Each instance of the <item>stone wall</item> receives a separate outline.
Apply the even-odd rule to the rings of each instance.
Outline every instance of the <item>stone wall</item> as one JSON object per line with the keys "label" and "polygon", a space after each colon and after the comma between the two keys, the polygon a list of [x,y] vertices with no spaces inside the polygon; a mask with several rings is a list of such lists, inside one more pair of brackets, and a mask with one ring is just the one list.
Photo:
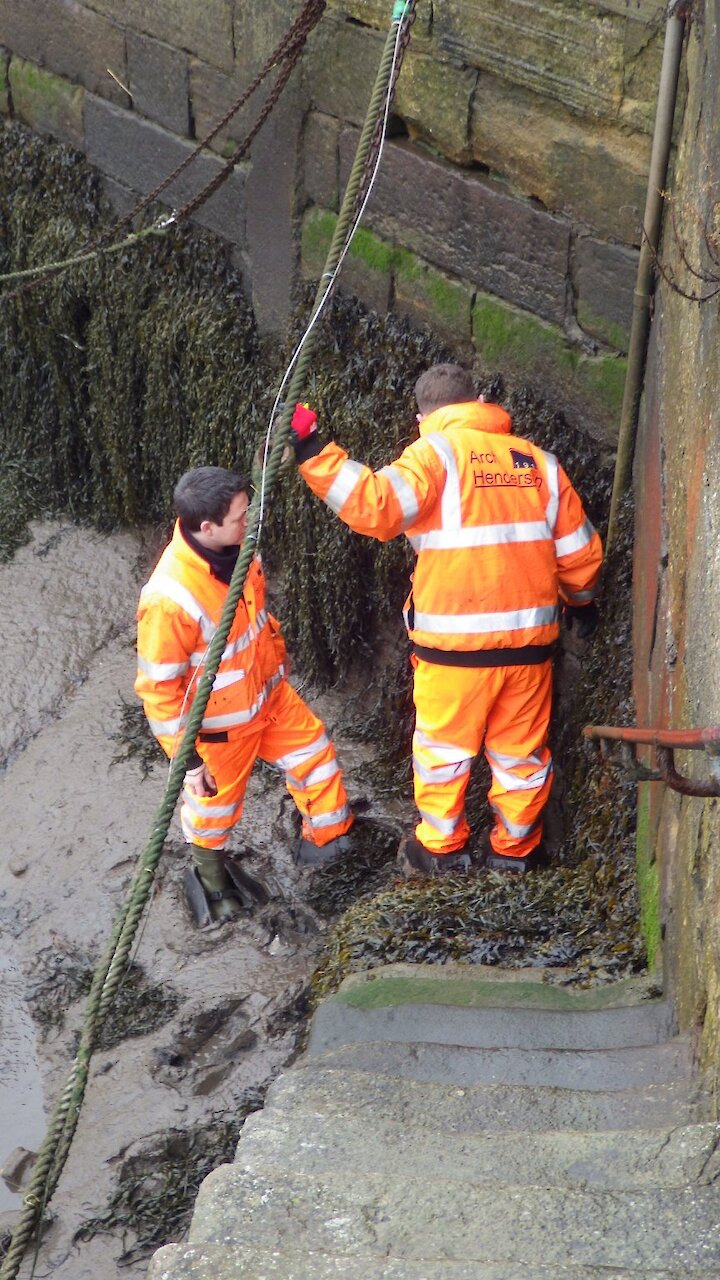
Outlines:
{"label": "stone wall", "polygon": [[[707,0],[703,18],[691,30],[687,43],[688,95],[672,185],[672,216],[666,219],[660,257],[664,272],[673,271],[679,288],[709,300],[694,303],[661,280],[658,286],[635,468],[637,527],[635,578],[635,682],[638,723],[677,728],[696,728],[720,724],[720,555],[720,328],[716,291],[720,283],[720,161],[717,138],[720,91],[720,0]],[[720,801],[682,797],[658,784],[646,784],[643,795],[640,849],[641,861],[658,872],[666,958],[683,1025],[701,1027],[701,1054],[718,1079],[720,1054]],[[678,753],[678,768],[704,781],[712,775],[704,753]]]}
{"label": "stone wall", "polygon": [[[482,372],[533,379],[611,437],[619,408],[662,40],[662,11],[655,0],[553,0],[539,7],[517,0],[418,0],[413,33],[397,89],[389,143],[363,234],[357,237],[340,285],[381,311],[391,309],[431,328]],[[177,164],[232,104],[299,10],[301,0],[205,0],[32,0],[3,0],[0,22],[0,109],[83,150],[103,174],[115,208],[123,213]],[[389,25],[390,0],[331,0],[279,109],[233,177],[197,218],[225,239],[244,275],[262,331],[281,333],[288,318],[294,284],[320,269]],[[258,110],[258,96],[164,198],[172,206],[194,192],[215,171]]]}

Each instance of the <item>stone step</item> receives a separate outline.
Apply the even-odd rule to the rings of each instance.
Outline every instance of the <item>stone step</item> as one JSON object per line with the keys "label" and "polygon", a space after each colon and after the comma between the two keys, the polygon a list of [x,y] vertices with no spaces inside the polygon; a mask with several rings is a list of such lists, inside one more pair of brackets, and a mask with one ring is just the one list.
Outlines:
{"label": "stone step", "polygon": [[303,1063],[280,1075],[267,1094],[266,1108],[292,1115],[308,1111],[353,1114],[370,1128],[388,1115],[409,1132],[425,1128],[453,1133],[499,1133],[516,1131],[653,1129],[700,1123],[710,1118],[708,1099],[698,1082],[686,1080],[623,1090],[586,1092],[542,1086],[477,1085],[466,1087],[414,1080],[354,1070],[334,1069],[321,1061]]}
{"label": "stone step", "polygon": [[[685,1280],[685,1273],[677,1270],[634,1270],[578,1267],[509,1266],[447,1260],[420,1262],[386,1257],[379,1259],[370,1255],[334,1255],[316,1252],[303,1253],[293,1250],[263,1250],[243,1246],[182,1244],[165,1246],[154,1255],[147,1272],[147,1280]],[[720,1269],[694,1271],[692,1280],[720,1280]]]}
{"label": "stone step", "polygon": [[[466,1008],[436,1003],[412,1003],[383,1007],[357,1007],[349,1002],[358,989],[352,989],[345,994],[324,1002],[313,1015],[307,1051],[314,1055],[345,1044],[365,1042],[415,1043],[421,1026],[423,1042],[477,1048],[509,1048],[593,1051],[656,1045],[669,1039],[675,1030],[671,1007],[665,1002],[649,1002],[637,1006],[584,1011],[507,1007]],[[488,995],[497,996],[500,987],[492,987]]]}
{"label": "stone step", "polygon": [[453,1178],[475,1186],[530,1182],[542,1186],[583,1186],[621,1190],[706,1184],[720,1175],[719,1126],[714,1124],[666,1130],[599,1133],[561,1132],[456,1135],[442,1130],[413,1132],[389,1116],[369,1128],[364,1119],[339,1112],[321,1115],[304,1112],[292,1116],[269,1109],[250,1116],[244,1124],[234,1161],[255,1170],[270,1165],[308,1174],[326,1175],[333,1171],[383,1174],[398,1181],[410,1173],[438,1186]]}
{"label": "stone step", "polygon": [[301,1240],[308,1251],[353,1255],[363,1252],[421,1262],[425,1259],[553,1267],[568,1266],[665,1271],[670,1259],[675,1270],[690,1276],[720,1266],[720,1209],[717,1187],[700,1187],[620,1193],[512,1185],[487,1188],[407,1177],[398,1182],[383,1176],[333,1172],[326,1178],[270,1168],[259,1171],[226,1164],[210,1174],[200,1188],[190,1232],[194,1244],[242,1245],[276,1251]]}
{"label": "stone step", "polygon": [[299,1062],[319,1063],[341,1070],[366,1071],[374,1074],[395,1075],[401,1078],[466,1086],[481,1084],[504,1084],[551,1087],[605,1092],[689,1079],[692,1072],[692,1051],[690,1038],[678,1037],[663,1044],[637,1048],[589,1051],[505,1048],[486,1049],[461,1046],[418,1043],[368,1042],[343,1046],[316,1056],[308,1054]]}

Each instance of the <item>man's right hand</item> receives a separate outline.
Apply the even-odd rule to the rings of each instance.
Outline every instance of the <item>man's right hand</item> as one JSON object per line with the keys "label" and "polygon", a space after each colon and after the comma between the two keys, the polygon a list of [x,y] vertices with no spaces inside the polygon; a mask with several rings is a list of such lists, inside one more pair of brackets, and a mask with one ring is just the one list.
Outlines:
{"label": "man's right hand", "polygon": [[296,405],[290,425],[298,440],[303,440],[316,431],[317,417],[316,413],[310,409],[309,405],[298,403]]}
{"label": "man's right hand", "polygon": [[187,771],[184,778],[184,788],[196,796],[209,797],[217,795],[217,786],[206,764],[203,762],[198,766]]}

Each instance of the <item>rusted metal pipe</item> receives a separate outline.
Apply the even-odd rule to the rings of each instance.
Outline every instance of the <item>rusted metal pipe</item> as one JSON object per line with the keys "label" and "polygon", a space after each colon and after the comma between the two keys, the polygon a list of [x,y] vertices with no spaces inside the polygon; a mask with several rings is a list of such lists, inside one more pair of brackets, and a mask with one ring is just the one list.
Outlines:
{"label": "rusted metal pipe", "polygon": [[685,23],[685,5],[673,0],[669,5],[659,86],[640,252],[634,295],[627,368],[624,390],[606,544],[607,554],[611,550],[615,539],[619,504],[631,481],[637,420],[644,379],[647,342],[650,325],[650,311],[653,271],[659,241],[665,184],[669,158]]}
{"label": "rusted metal pipe", "polygon": [[[670,788],[682,794],[698,797],[720,797],[720,725],[690,730],[674,730],[608,726],[585,726],[583,736],[590,742],[597,743],[602,753],[607,754],[607,743],[618,743],[626,769],[639,781],[662,781]],[[685,750],[704,750],[708,757],[712,780],[705,782],[682,775],[675,767],[674,749]],[[637,749],[641,746],[655,747],[657,770],[651,770],[637,759]]]}

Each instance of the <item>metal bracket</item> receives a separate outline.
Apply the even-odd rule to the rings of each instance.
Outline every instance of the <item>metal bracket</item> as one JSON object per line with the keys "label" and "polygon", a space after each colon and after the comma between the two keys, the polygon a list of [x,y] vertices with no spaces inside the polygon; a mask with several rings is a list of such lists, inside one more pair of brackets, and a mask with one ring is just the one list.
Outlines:
{"label": "metal bracket", "polygon": [[[660,730],[606,726],[586,726],[583,731],[584,738],[606,758],[618,749],[626,771],[638,781],[662,781],[670,788],[682,794],[699,797],[720,797],[720,725],[696,730]],[[708,759],[712,780],[705,782],[683,775],[675,767],[674,753],[675,749],[704,751]],[[652,746],[655,750],[657,768],[650,768],[636,758],[638,746]]]}

